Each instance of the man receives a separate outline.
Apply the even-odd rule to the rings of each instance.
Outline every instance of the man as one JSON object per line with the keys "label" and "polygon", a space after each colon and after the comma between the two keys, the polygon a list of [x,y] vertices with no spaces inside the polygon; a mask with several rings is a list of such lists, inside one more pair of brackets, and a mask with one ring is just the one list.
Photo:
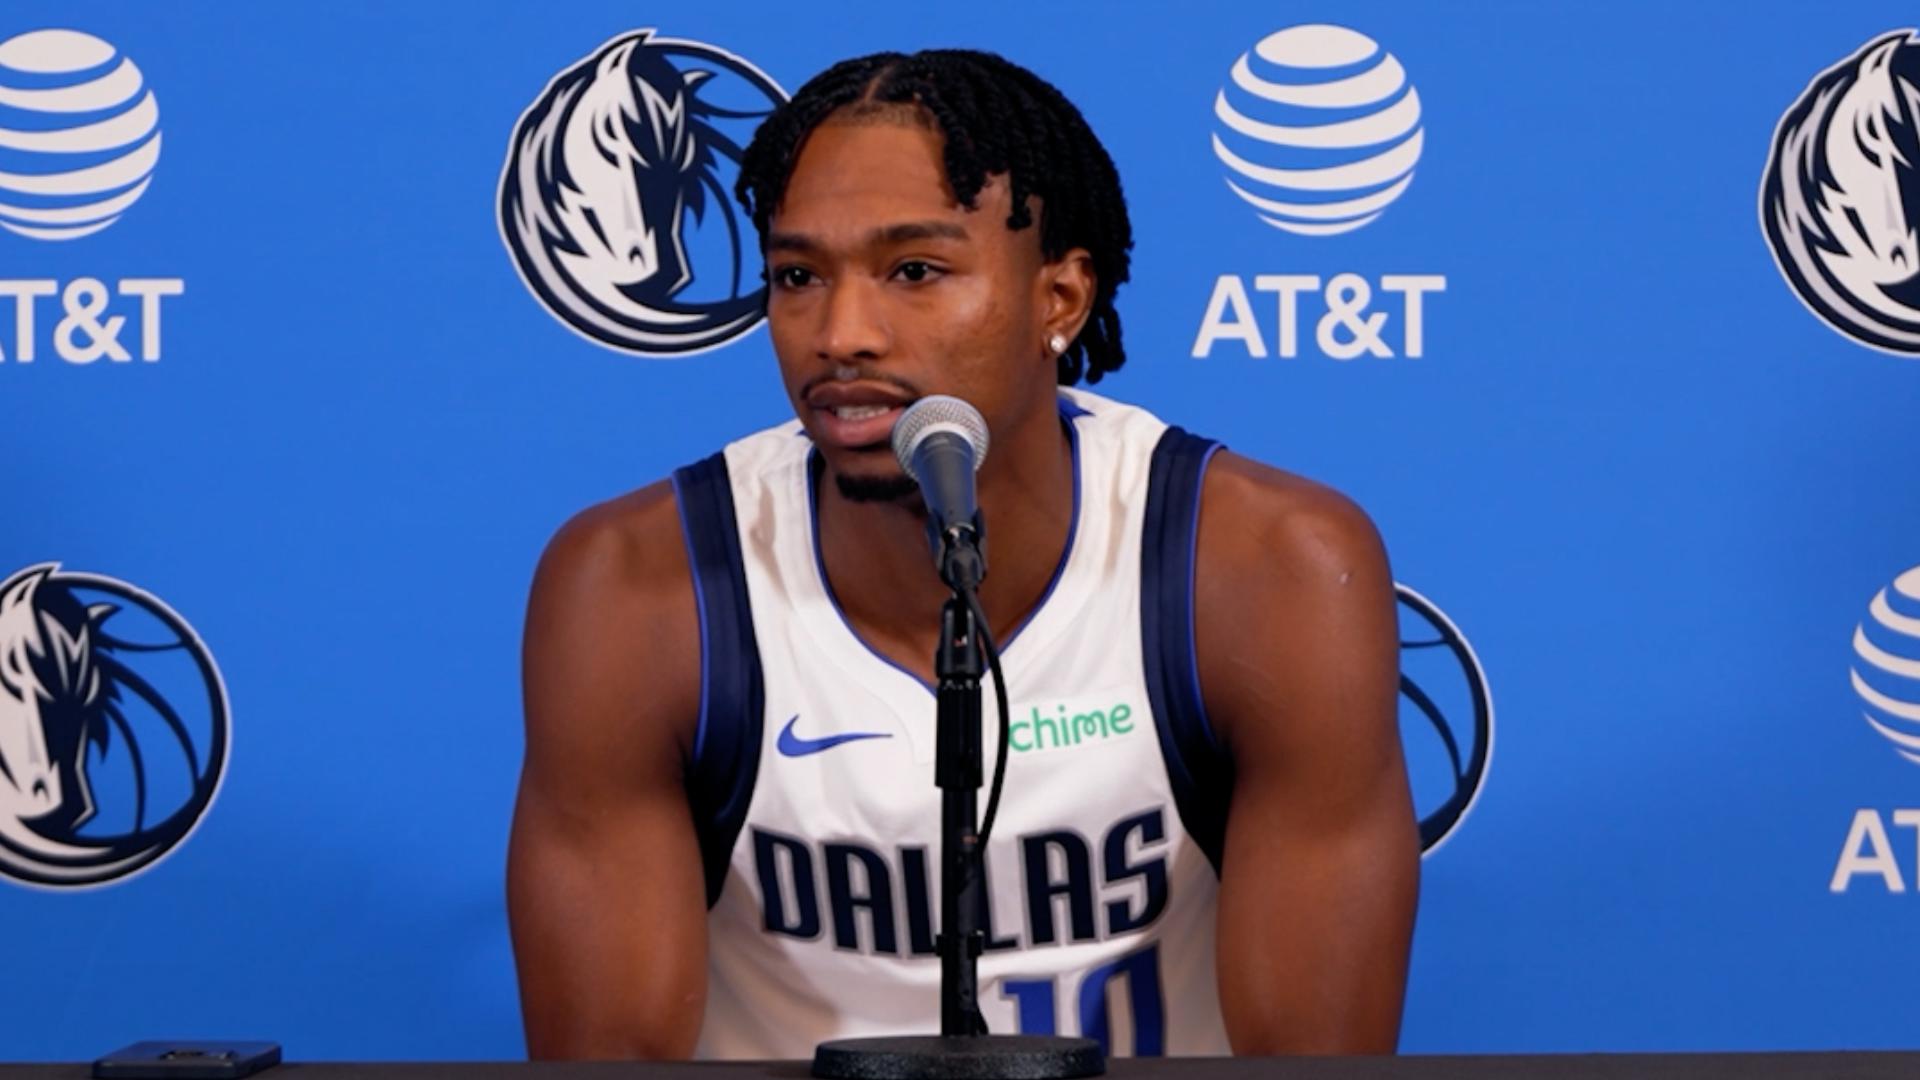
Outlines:
{"label": "man", "polygon": [[665,481],[585,512],[558,533],[536,572],[525,643],[527,751],[509,858],[509,904],[530,1053],[536,1057],[806,1057],[821,1038],[936,1029],[938,793],[932,783],[935,637],[945,590],[929,562],[920,500],[887,448],[892,422],[918,396],[951,393],[981,410],[993,442],[977,481],[992,561],[980,598],[1002,651],[1015,724],[1001,812],[988,852],[988,949],[980,961],[981,1005],[992,1030],[1091,1034],[1119,1053],[1392,1052],[1397,1036],[1417,887],[1418,840],[1396,729],[1397,639],[1393,585],[1377,534],[1359,510],[1329,490],[1233,455],[1133,408],[1062,386],[1113,371],[1123,358],[1113,292],[1127,276],[1130,230],[1114,166],[1075,108],[1035,75],[988,54],[946,51],[850,60],[817,77],[763,125],[745,156],[739,190],[761,233],[771,287],[768,325],[798,421],[746,439]]}

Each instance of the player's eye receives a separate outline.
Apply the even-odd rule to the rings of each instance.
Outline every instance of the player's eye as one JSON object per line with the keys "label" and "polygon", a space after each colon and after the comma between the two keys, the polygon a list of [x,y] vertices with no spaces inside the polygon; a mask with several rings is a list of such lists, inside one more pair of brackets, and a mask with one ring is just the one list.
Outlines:
{"label": "player's eye", "polygon": [[776,287],[787,289],[801,288],[813,283],[816,279],[812,272],[797,266],[785,266],[774,269],[772,276]]}
{"label": "player's eye", "polygon": [[918,283],[932,279],[940,273],[939,269],[924,261],[916,260],[911,260],[901,264],[895,271],[896,275],[907,282]]}

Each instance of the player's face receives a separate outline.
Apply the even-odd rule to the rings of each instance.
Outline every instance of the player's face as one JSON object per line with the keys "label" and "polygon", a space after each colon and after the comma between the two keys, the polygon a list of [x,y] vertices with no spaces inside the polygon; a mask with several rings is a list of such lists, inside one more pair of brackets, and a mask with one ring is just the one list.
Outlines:
{"label": "player's face", "polygon": [[1004,176],[991,179],[971,212],[956,201],[945,180],[940,134],[914,124],[883,122],[860,124],[826,123],[811,133],[795,165],[783,199],[771,218],[766,255],[771,286],[769,325],[792,405],[843,490],[889,491],[885,481],[902,477],[887,442],[903,407],[928,393],[952,394],[981,410],[996,440],[1043,415],[1052,424],[1056,364],[1044,344],[1048,316],[1058,308],[1035,226],[1016,231],[1005,226],[1011,204]]}

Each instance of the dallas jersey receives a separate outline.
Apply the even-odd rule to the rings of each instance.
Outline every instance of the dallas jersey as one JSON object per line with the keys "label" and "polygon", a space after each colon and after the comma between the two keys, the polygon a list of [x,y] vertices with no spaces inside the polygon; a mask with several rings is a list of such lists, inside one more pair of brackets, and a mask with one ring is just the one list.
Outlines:
{"label": "dallas jersey", "polygon": [[[1059,406],[1074,458],[1073,518],[1066,551],[1035,613],[1000,644],[1013,725],[1003,795],[987,854],[986,950],[979,960],[979,1004],[991,1032],[1090,1036],[1118,1055],[1229,1054],[1215,983],[1215,899],[1232,773],[1202,711],[1193,651],[1192,579],[1201,480],[1214,445],[1141,411],[1083,391],[1062,390]],[[844,617],[825,576],[815,529],[820,462],[795,421],[740,440],[673,477],[698,598],[703,696],[687,786],[703,853],[709,911],[709,990],[698,1054],[710,1058],[801,1059],[825,1038],[938,1032],[940,793],[934,785],[935,689],[873,650]],[[990,677],[984,692],[986,777],[999,751]]]}

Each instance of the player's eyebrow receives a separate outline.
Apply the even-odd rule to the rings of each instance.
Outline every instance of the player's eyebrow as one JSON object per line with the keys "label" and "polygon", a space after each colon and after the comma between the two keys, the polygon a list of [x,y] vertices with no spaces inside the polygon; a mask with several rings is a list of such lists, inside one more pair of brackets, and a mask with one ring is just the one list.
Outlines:
{"label": "player's eyebrow", "polygon": [[807,253],[818,251],[823,247],[817,240],[805,234],[785,232],[773,232],[767,237],[766,246],[767,251],[789,251]]}
{"label": "player's eyebrow", "polygon": [[897,243],[907,241],[929,239],[966,239],[968,235],[964,227],[956,223],[944,221],[923,221],[902,223],[876,230],[869,236],[882,243]]}
{"label": "player's eyebrow", "polygon": [[[881,246],[926,239],[968,239],[968,233],[962,225],[946,221],[914,221],[898,223],[874,229],[867,234],[867,242],[872,245]],[[802,253],[814,253],[824,250],[826,245],[817,238],[805,233],[775,231],[769,234],[766,244],[767,251],[784,251]]]}

